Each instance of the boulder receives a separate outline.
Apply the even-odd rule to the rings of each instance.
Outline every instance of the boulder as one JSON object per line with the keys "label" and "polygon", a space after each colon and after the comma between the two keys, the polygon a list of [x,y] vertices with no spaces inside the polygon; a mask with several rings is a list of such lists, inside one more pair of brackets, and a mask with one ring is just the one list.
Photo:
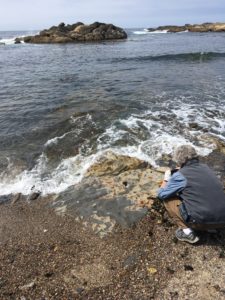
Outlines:
{"label": "boulder", "polygon": [[77,27],[73,30],[75,33],[78,33],[82,35],[88,34],[88,33],[92,32],[93,28],[90,27],[92,26],[85,25],[81,25]]}
{"label": "boulder", "polygon": [[22,39],[20,38],[16,38],[14,43],[16,44],[20,44]]}
{"label": "boulder", "polygon": [[23,41],[26,43],[66,43],[81,42],[88,41],[86,42],[106,40],[122,39],[126,39],[127,35],[125,31],[121,28],[117,27],[112,24],[108,24],[96,22],[90,25],[86,25],[80,22],[70,25],[65,25],[65,23],[61,23],[57,26],[52,26],[51,28],[43,30],[37,35],[24,37]]}

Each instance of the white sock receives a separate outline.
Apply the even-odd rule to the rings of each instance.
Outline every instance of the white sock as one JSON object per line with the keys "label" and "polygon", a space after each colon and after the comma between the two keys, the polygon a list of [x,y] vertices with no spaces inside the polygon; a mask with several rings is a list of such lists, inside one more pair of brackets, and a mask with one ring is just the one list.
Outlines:
{"label": "white sock", "polygon": [[190,228],[184,228],[183,231],[186,235],[190,234],[192,231],[192,229]]}

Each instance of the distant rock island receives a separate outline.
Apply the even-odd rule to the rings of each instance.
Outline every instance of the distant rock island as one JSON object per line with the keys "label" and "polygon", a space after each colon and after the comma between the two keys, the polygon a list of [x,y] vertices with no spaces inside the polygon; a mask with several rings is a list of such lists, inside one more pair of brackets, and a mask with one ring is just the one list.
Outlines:
{"label": "distant rock island", "polygon": [[107,40],[122,39],[126,39],[127,35],[125,31],[121,28],[113,25],[114,24],[108,24],[96,22],[90,25],[86,25],[81,22],[76,23],[71,25],[66,25],[63,23],[61,23],[57,26],[52,26],[51,28],[41,31],[38,35],[32,36],[27,36],[21,39],[15,39],[15,43],[22,41],[26,43],[65,43],[82,42],[86,42]]}
{"label": "distant rock island", "polygon": [[164,26],[160,26],[156,28],[148,28],[149,33],[150,32],[167,30],[167,32],[175,33],[184,31],[193,32],[225,32],[225,23],[205,23],[201,24],[196,24],[190,25],[192,24],[186,24],[182,26],[170,25]]}

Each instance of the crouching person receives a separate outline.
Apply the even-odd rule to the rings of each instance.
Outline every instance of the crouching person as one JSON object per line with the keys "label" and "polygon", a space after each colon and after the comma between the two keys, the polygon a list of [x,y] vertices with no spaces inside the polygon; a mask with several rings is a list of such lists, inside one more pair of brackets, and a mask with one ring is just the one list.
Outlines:
{"label": "crouching person", "polygon": [[167,211],[178,227],[175,234],[178,240],[191,243],[195,243],[200,240],[195,230],[208,230],[212,229],[225,228],[225,195],[222,184],[210,168],[205,164],[200,163],[196,152],[194,148],[188,145],[183,145],[176,149],[173,155],[173,159],[176,163],[178,167],[177,171],[173,173],[169,170],[165,172],[164,180],[158,192],[159,199],[163,201]]}

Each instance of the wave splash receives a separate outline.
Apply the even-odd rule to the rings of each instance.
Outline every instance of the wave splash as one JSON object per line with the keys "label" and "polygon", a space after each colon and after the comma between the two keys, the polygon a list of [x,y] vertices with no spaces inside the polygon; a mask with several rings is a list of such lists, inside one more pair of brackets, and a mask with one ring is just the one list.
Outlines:
{"label": "wave splash", "polygon": [[[12,38],[4,38],[0,39],[0,43],[3,44],[7,45],[11,45],[15,44],[15,40],[17,37],[16,36]],[[26,36],[21,36],[18,38],[22,38]],[[24,44],[24,41],[21,41],[22,44]]]}
{"label": "wave splash", "polygon": [[[32,36],[39,33],[37,32],[39,31],[11,31],[5,32],[0,31],[1,36],[0,37],[0,44],[10,45],[14,45],[15,43],[15,39],[18,38],[25,38],[23,37],[30,35],[28,36]],[[24,44],[24,41],[21,41],[22,44]]]}
{"label": "wave splash", "polygon": [[148,31],[148,29],[143,29],[145,30],[141,30],[133,31],[133,34],[139,35],[148,34],[163,34],[168,33],[168,30],[162,30]]}

